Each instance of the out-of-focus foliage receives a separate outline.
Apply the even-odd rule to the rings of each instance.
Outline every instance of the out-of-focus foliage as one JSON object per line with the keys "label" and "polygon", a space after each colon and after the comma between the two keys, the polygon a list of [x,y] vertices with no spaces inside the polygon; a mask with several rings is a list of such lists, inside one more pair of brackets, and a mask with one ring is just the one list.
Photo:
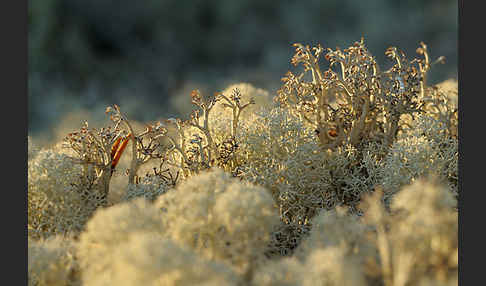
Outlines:
{"label": "out-of-focus foliage", "polygon": [[458,221],[457,202],[450,190],[429,178],[429,180],[418,180],[411,185],[404,188],[392,199],[391,208],[391,215],[386,212],[381,202],[380,192],[376,192],[373,196],[366,199],[364,205],[365,212],[364,221],[374,227],[370,238],[377,248],[378,256],[376,261],[370,263],[377,271],[382,278],[386,285],[428,285],[435,283],[445,285],[457,285],[458,280]]}
{"label": "out-of-focus foliage", "polygon": [[[457,75],[457,42],[458,18],[457,1],[449,0],[396,1],[374,0],[356,2],[335,0],[298,2],[285,0],[277,4],[270,0],[227,1],[221,0],[185,0],[145,1],[135,4],[131,1],[59,0],[29,0],[29,132],[40,134],[47,132],[60,121],[65,114],[78,109],[92,110],[101,104],[116,103],[123,106],[132,118],[145,121],[156,116],[177,116],[169,104],[169,98],[178,94],[187,86],[195,84],[205,94],[239,81],[245,81],[273,92],[279,84],[276,78],[288,69],[287,59],[292,52],[288,45],[297,42],[313,44],[322,43],[328,47],[343,46],[363,36],[370,41],[369,48],[381,65],[386,59],[381,52],[391,45],[399,46],[411,55],[421,39],[430,45],[432,56],[444,55],[447,60],[446,65],[432,76],[431,82],[438,82]],[[146,109],[143,113],[136,111]]]}
{"label": "out-of-focus foliage", "polygon": [[[181,247],[170,240],[158,238],[142,232],[130,235],[128,242],[115,251],[116,257],[110,267],[114,269],[112,278],[106,282],[110,284],[123,285],[129,286],[134,285],[207,285],[226,285],[230,286],[234,285],[238,285],[239,279],[230,268],[223,264],[213,261],[208,261],[187,248]],[[87,285],[97,285],[88,282]]]}
{"label": "out-of-focus foliage", "polygon": [[68,286],[81,285],[81,280],[78,262],[76,258],[76,250],[74,240],[58,236],[54,236],[49,238],[36,241],[28,238],[28,286],[46,286],[50,285],[57,286]]}
{"label": "out-of-focus foliage", "polygon": [[110,284],[116,270],[113,266],[113,262],[117,259],[116,254],[116,250],[124,246],[131,238],[131,234],[143,232],[147,235],[157,236],[163,232],[163,218],[159,217],[159,212],[143,199],[139,199],[130,203],[118,204],[107,209],[99,210],[89,222],[86,226],[86,230],[81,234],[78,245],[78,254],[80,267],[83,272],[83,283],[86,285],[105,285]]}

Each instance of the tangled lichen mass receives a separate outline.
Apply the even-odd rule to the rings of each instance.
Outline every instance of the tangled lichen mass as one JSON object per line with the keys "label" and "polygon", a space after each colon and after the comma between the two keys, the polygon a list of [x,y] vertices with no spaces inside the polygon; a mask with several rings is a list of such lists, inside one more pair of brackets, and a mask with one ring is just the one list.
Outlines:
{"label": "tangled lichen mass", "polygon": [[456,285],[458,280],[457,200],[458,196],[458,145],[457,82],[450,80],[437,85],[428,85],[427,74],[442,59],[432,60],[424,43],[417,49],[418,58],[409,59],[399,48],[391,47],[384,52],[391,61],[391,68],[381,69],[362,40],[345,49],[328,49],[297,44],[291,62],[297,69],[284,75],[281,87],[273,98],[269,92],[246,83],[233,85],[211,97],[205,97],[196,89],[189,95],[194,108],[186,121],[176,118],[141,124],[131,120],[117,104],[106,108],[111,124],[102,128],[91,128],[86,121],[79,130],[68,133],[63,142],[49,148],[38,148],[29,136],[28,183],[29,285],[386,285]]}

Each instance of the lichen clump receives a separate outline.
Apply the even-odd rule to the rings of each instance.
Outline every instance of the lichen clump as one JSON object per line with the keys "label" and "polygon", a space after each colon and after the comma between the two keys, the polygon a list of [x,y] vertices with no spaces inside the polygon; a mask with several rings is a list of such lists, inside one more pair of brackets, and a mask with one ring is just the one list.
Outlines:
{"label": "lichen clump", "polygon": [[[58,281],[68,281],[72,285],[392,285],[457,284],[458,249],[457,244],[458,152],[457,82],[451,81],[429,86],[427,76],[432,67],[443,59],[432,61],[423,42],[417,50],[418,58],[409,59],[398,48],[390,47],[385,53],[392,63],[389,69],[381,69],[362,40],[345,49],[327,49],[296,44],[291,63],[299,70],[285,74],[281,88],[273,98],[269,92],[246,83],[233,85],[211,96],[205,96],[196,89],[189,94],[193,109],[187,119],[173,118],[145,124],[140,132],[118,105],[108,106],[109,125],[92,129],[87,123],[67,135],[63,143],[51,148],[39,148],[28,137],[28,173],[29,285],[65,285]],[[119,196],[108,196],[115,189]]]}

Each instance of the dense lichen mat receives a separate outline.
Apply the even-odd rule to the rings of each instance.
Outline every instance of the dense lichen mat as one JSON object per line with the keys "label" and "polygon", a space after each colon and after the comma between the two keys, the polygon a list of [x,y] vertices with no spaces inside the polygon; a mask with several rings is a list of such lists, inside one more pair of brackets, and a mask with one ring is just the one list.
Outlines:
{"label": "dense lichen mat", "polygon": [[425,43],[420,43],[416,58],[409,58],[394,46],[384,52],[391,62],[387,70],[378,66],[362,40],[345,49],[327,49],[296,44],[291,63],[296,67],[282,78],[282,86],[275,95],[246,83],[236,84],[210,97],[193,90],[189,97],[194,107],[186,119],[172,118],[156,122],[135,122],[125,114],[122,106],[113,105],[106,108],[109,124],[100,128],[92,128],[88,122],[80,122],[81,127],[68,133],[62,142],[48,148],[39,148],[29,136],[28,176],[29,285],[457,285],[458,258],[457,207],[458,189],[457,82],[451,80],[429,87],[426,76],[442,59],[430,59]]}

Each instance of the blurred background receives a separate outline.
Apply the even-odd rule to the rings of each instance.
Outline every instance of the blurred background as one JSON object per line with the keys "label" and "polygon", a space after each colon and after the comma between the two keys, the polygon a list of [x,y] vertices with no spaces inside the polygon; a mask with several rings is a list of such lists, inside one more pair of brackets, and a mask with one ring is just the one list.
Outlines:
{"label": "blurred background", "polygon": [[456,0],[415,0],[401,1],[379,0],[354,1],[334,0],[277,1],[271,0],[146,0],[142,1],[116,0],[29,0],[28,67],[28,133],[39,142],[58,140],[67,132],[79,128],[84,120],[97,124],[106,123],[105,107],[117,103],[129,118],[138,121],[148,121],[185,115],[190,102],[189,95],[191,90],[197,88],[206,95],[221,91],[231,83],[246,82],[275,94],[280,85],[280,78],[291,68],[290,61],[294,50],[291,45],[296,42],[312,45],[319,43],[326,48],[346,47],[363,37],[368,48],[382,67],[388,65],[383,52],[390,46],[398,46],[411,58],[416,56],[415,51],[421,40],[428,44],[431,59],[446,56],[446,64],[437,66],[431,70],[429,80],[432,84],[451,78],[457,78],[458,5]]}

